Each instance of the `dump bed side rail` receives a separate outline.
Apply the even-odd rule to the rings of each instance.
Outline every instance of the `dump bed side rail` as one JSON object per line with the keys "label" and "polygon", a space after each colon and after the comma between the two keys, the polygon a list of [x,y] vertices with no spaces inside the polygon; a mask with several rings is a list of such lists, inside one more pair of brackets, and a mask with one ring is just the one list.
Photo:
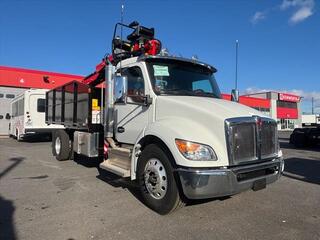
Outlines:
{"label": "dump bed side rail", "polygon": [[46,93],[46,116],[45,120],[47,124],[61,124],[68,128],[83,129],[89,129],[92,124],[92,96],[90,87],[87,85],[77,81],[73,81],[58,87],[51,90]]}

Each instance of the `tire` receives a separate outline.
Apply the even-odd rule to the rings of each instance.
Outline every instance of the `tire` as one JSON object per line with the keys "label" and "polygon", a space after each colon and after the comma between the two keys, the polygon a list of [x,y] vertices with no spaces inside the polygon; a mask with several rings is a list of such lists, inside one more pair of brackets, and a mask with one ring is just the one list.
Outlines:
{"label": "tire", "polygon": [[162,148],[155,144],[149,144],[143,151],[141,155],[138,160],[137,173],[140,192],[143,200],[146,205],[153,210],[162,215],[170,213],[183,206],[184,204],[181,199],[179,193],[179,189],[176,180],[174,176],[174,170],[168,156]]}
{"label": "tire", "polygon": [[22,139],[18,129],[16,129],[16,139],[18,142],[22,141]]}
{"label": "tire", "polygon": [[62,161],[70,159],[71,154],[73,149],[72,149],[71,145],[72,145],[68,134],[63,130],[58,130],[52,134],[52,152],[54,156],[55,156],[57,160]]}
{"label": "tire", "polygon": [[289,144],[294,144],[294,135],[296,134],[292,133],[290,136],[289,140]]}
{"label": "tire", "polygon": [[297,132],[297,133],[293,135],[293,137],[292,141],[295,147],[297,148],[301,148],[306,146],[307,144],[307,139],[304,132]]}

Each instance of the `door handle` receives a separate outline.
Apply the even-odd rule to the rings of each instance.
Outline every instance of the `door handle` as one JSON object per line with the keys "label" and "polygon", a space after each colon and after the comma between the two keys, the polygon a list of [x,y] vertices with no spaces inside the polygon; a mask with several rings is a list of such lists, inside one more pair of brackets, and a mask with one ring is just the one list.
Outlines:
{"label": "door handle", "polygon": [[125,128],[121,126],[122,127],[118,127],[117,130],[120,134],[121,133],[125,132]]}

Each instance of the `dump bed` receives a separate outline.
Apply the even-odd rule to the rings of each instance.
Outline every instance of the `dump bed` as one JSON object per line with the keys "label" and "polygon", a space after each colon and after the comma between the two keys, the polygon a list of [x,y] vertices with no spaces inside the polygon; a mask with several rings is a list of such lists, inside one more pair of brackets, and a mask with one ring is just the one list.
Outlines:
{"label": "dump bed", "polygon": [[89,130],[97,125],[101,125],[100,118],[101,112],[100,114],[101,100],[100,98],[101,94],[101,89],[91,87],[85,84],[75,81],[73,81],[66,84],[51,90],[46,93],[46,124],[59,124],[63,125],[67,128],[84,129]]}

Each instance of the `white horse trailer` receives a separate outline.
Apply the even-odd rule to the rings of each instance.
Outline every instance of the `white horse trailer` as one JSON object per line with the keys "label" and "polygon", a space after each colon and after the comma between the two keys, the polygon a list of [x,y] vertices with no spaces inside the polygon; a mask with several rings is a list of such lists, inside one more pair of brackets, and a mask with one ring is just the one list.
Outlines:
{"label": "white horse trailer", "polygon": [[10,135],[15,137],[18,141],[28,136],[33,135],[51,135],[52,130],[65,128],[61,125],[54,124],[48,125],[45,122],[45,93],[49,90],[43,89],[30,89],[19,95],[11,102],[11,117],[10,121],[9,130]]}

